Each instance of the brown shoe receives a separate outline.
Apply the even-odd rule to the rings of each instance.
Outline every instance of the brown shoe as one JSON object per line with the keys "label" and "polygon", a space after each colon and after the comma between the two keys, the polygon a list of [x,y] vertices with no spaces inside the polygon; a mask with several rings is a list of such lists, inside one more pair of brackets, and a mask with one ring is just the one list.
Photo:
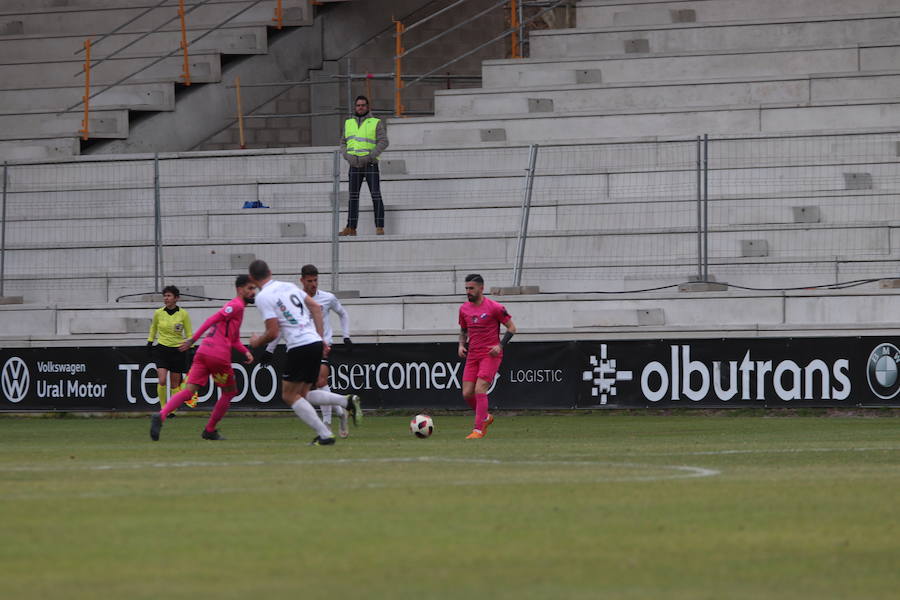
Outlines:
{"label": "brown shoe", "polygon": [[356,230],[355,228],[345,227],[344,229],[339,232],[339,236],[355,236],[357,235]]}
{"label": "brown shoe", "polygon": [[384,228],[382,227],[376,227],[376,235],[384,235],[385,233]]}

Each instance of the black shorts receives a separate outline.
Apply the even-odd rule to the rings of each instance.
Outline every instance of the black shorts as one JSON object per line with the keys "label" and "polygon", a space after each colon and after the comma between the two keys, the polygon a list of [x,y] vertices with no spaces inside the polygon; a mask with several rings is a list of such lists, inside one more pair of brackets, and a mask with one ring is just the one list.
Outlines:
{"label": "black shorts", "polygon": [[161,345],[156,345],[153,352],[153,356],[157,369],[165,369],[171,372],[183,374],[187,372],[187,353],[179,351],[178,348]]}
{"label": "black shorts", "polygon": [[322,341],[292,348],[287,351],[282,377],[285,381],[294,382],[303,382],[313,384],[317,381],[319,373],[323,350]]}

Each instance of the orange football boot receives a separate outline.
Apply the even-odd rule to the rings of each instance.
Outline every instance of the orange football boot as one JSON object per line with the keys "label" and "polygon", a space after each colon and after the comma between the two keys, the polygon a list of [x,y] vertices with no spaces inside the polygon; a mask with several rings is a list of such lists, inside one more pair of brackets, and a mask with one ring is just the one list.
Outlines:
{"label": "orange football boot", "polygon": [[489,413],[483,423],[483,428],[482,430],[484,434],[486,434],[488,427],[493,424],[494,420],[494,419],[493,415]]}

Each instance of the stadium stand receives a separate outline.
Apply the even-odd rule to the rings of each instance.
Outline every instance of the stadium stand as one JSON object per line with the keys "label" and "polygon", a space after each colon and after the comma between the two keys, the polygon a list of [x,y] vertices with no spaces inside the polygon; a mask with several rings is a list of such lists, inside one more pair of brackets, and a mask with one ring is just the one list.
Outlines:
{"label": "stadium stand", "polygon": [[[376,238],[369,228],[364,193],[360,237],[339,242],[340,289],[360,291],[362,298],[346,300],[367,339],[428,339],[450,330],[463,276],[478,270],[492,286],[511,286],[531,144],[538,145],[523,283],[539,286],[542,294],[508,297],[517,321],[546,337],[599,335],[611,328],[702,333],[859,331],[879,327],[896,308],[896,295],[877,281],[895,276],[900,144],[898,1],[724,0],[583,0],[577,4],[576,28],[530,32],[530,58],[484,60],[481,88],[437,91],[433,115],[388,120],[391,144],[382,164],[388,235]],[[333,148],[314,147],[233,152],[185,152],[217,130],[228,107],[201,90],[174,101],[175,78],[117,87],[96,99],[98,133],[119,139],[87,148],[97,155],[71,161],[11,162],[7,210],[5,295],[22,296],[27,305],[0,307],[0,321],[9,339],[42,343],[91,337],[92,343],[137,339],[145,330],[146,304],[127,296],[154,289],[156,179],[158,183],[164,280],[201,296],[226,297],[233,274],[255,257],[267,259],[277,274],[294,277],[304,261],[319,264],[324,289],[333,286]],[[0,142],[10,160],[75,153],[73,120],[42,118],[79,95],[71,86],[54,88],[54,100],[29,101],[29,88],[0,91],[16,110]],[[698,278],[698,139],[709,133],[709,274],[732,287],[726,292],[679,293],[678,285]],[[22,78],[22,85],[55,86],[78,65],[70,56],[19,57],[48,61],[48,80]],[[210,81],[222,81],[220,57],[229,42],[210,45],[191,58],[208,61]],[[348,1],[340,14],[373,18],[372,8]],[[69,9],[106,11],[101,0],[71,0]],[[48,30],[60,47],[77,48],[77,36]],[[130,127],[126,110],[161,111]],[[24,31],[6,36],[27,44],[26,19],[9,13]],[[255,26],[247,20],[226,29],[238,39]],[[315,28],[302,19],[291,38],[294,43]],[[289,52],[242,63],[248,71]],[[108,81],[131,68],[124,56]],[[247,200],[259,200],[267,209],[241,210]],[[865,283],[848,289],[811,289],[845,283]],[[247,55],[279,43],[235,49]],[[0,72],[16,73],[16,60],[6,60]],[[179,73],[176,58],[157,67]],[[198,319],[214,305],[198,304]],[[154,156],[133,151],[180,152]],[[81,14],[71,26],[92,22]],[[248,332],[259,327],[248,314]]]}

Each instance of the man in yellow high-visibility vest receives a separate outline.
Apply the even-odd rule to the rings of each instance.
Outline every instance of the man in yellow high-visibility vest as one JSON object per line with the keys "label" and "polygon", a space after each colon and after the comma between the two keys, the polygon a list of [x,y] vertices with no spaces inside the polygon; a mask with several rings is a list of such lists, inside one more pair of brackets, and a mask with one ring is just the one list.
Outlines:
{"label": "man in yellow high-visibility vest", "polygon": [[363,181],[367,182],[373,204],[376,235],[384,235],[384,208],[380,188],[380,174],[378,166],[378,156],[389,146],[384,121],[371,115],[368,98],[364,96],[358,96],[355,101],[354,115],[345,121],[341,141],[341,153],[349,165],[349,197],[348,218],[346,227],[338,233],[342,236],[355,236],[357,232],[359,205],[359,196]]}

